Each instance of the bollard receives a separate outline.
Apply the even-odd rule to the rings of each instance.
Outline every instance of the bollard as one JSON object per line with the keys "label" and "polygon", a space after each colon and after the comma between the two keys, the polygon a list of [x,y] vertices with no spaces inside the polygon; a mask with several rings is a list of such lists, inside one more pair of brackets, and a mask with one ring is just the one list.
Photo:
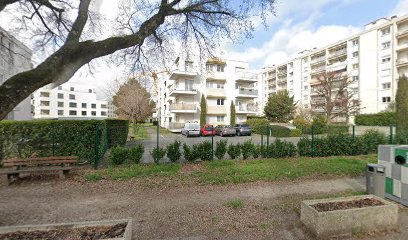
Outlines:
{"label": "bollard", "polygon": [[311,149],[312,147],[311,151],[312,149],[311,153],[311,156],[314,157],[314,127],[312,124],[312,139],[311,146],[312,144]]}

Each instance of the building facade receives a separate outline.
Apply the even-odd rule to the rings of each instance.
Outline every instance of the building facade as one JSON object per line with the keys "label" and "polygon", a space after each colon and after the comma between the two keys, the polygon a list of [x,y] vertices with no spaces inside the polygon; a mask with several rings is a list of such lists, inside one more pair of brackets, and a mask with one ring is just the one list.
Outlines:
{"label": "building facade", "polygon": [[168,78],[160,85],[159,92],[159,108],[160,122],[161,126],[167,128],[173,132],[180,132],[186,122],[199,122],[201,110],[200,105],[201,98],[204,97],[207,105],[207,112],[206,123],[214,125],[223,125],[230,124],[231,113],[230,109],[232,101],[235,106],[237,123],[245,122],[248,115],[255,115],[258,111],[258,105],[256,100],[258,97],[258,74],[249,72],[247,62],[219,59],[209,59],[204,66],[200,66],[199,62],[188,60],[184,61],[178,60],[175,68],[170,74]]}
{"label": "building facade", "polygon": [[[356,80],[348,87],[348,91],[352,91],[354,98],[360,102],[361,106],[360,113],[377,113],[385,110],[390,102],[394,101],[397,87],[397,81],[399,76],[408,74],[408,16],[398,17],[394,16],[390,18],[383,18],[366,25],[365,30],[360,33],[322,48],[309,50],[299,53],[297,57],[289,61],[263,69],[261,73],[261,90],[260,101],[261,109],[266,105],[268,96],[281,90],[287,90],[293,96],[299,107],[311,110],[316,113],[321,112],[317,103],[323,98],[315,91],[319,86],[318,75],[324,73],[335,72]],[[336,121],[343,121],[345,116],[340,116]],[[257,114],[262,115],[261,111]]]}
{"label": "building facade", "polygon": [[[20,72],[26,71],[32,68],[32,64],[31,60],[32,56],[32,51],[14,37],[5,31],[4,29],[0,28],[0,86],[9,78]],[[31,106],[30,97],[28,97],[19,104],[7,115],[5,119],[12,120],[28,120],[32,119],[32,111]]]}
{"label": "building facade", "polygon": [[55,88],[48,86],[44,87],[36,91],[33,95],[32,105],[33,105],[35,119],[104,119],[109,117],[107,116],[115,116],[113,112],[111,112],[113,108],[107,100],[97,100],[95,89],[91,86],[79,84],[65,83]]}

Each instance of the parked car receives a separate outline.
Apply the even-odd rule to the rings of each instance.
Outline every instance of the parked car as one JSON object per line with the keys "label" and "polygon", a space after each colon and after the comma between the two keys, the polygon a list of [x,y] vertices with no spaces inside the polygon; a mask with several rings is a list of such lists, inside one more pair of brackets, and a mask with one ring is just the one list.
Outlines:
{"label": "parked car", "polygon": [[239,136],[241,136],[246,135],[251,136],[252,132],[252,130],[250,126],[246,124],[236,124],[235,127],[236,131],[236,135]]}
{"label": "parked car", "polygon": [[200,125],[197,123],[185,123],[183,129],[181,130],[181,134],[187,136],[185,137],[196,136],[200,136]]}
{"label": "parked car", "polygon": [[215,135],[216,133],[216,132],[215,128],[211,125],[204,125],[200,130],[200,135],[203,136],[208,136]]}
{"label": "parked car", "polygon": [[230,125],[223,125],[225,126],[220,125],[216,127],[216,135],[218,135],[222,137],[225,136],[234,136],[236,135],[236,131],[234,127]]}

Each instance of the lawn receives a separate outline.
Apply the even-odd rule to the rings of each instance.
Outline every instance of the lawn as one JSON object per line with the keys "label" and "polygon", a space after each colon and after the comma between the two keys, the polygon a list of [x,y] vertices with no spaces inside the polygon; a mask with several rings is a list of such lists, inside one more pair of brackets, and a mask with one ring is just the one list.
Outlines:
{"label": "lawn", "polygon": [[362,155],[364,156],[312,158],[304,157],[285,159],[277,159],[245,160],[234,161],[230,160],[222,161],[204,162],[199,170],[186,174],[181,171],[182,164],[165,164],[157,165],[153,164],[147,165],[131,165],[115,167],[94,171],[85,175],[85,179],[89,181],[97,181],[103,178],[114,180],[124,180],[136,177],[143,177],[148,178],[156,176],[172,176],[183,182],[195,182],[199,184],[219,184],[240,183],[260,181],[269,181],[290,180],[313,179],[336,177],[351,177],[364,175],[366,164],[376,162],[376,155]]}
{"label": "lawn", "polygon": [[[168,135],[175,134],[173,133],[167,129],[166,128],[160,127],[159,131],[160,133],[160,135]],[[153,130],[156,135],[157,130],[157,126],[149,125],[148,127]]]}
{"label": "lawn", "polygon": [[[129,128],[129,137],[134,137],[134,140],[149,140],[150,138],[150,136],[147,131],[146,128],[145,124],[140,124],[134,129],[133,130],[133,126],[130,125]],[[136,130],[136,132],[134,135],[134,131]]]}

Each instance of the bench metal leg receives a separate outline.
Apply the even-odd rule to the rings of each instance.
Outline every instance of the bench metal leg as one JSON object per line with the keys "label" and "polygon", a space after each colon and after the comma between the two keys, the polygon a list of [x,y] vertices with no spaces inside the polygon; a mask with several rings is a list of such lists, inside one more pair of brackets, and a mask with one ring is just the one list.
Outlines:
{"label": "bench metal leg", "polygon": [[8,174],[4,174],[2,177],[3,182],[5,182],[6,186],[10,185],[10,178]]}
{"label": "bench metal leg", "polygon": [[65,179],[65,175],[63,170],[59,170],[59,178],[60,180],[64,180]]}

